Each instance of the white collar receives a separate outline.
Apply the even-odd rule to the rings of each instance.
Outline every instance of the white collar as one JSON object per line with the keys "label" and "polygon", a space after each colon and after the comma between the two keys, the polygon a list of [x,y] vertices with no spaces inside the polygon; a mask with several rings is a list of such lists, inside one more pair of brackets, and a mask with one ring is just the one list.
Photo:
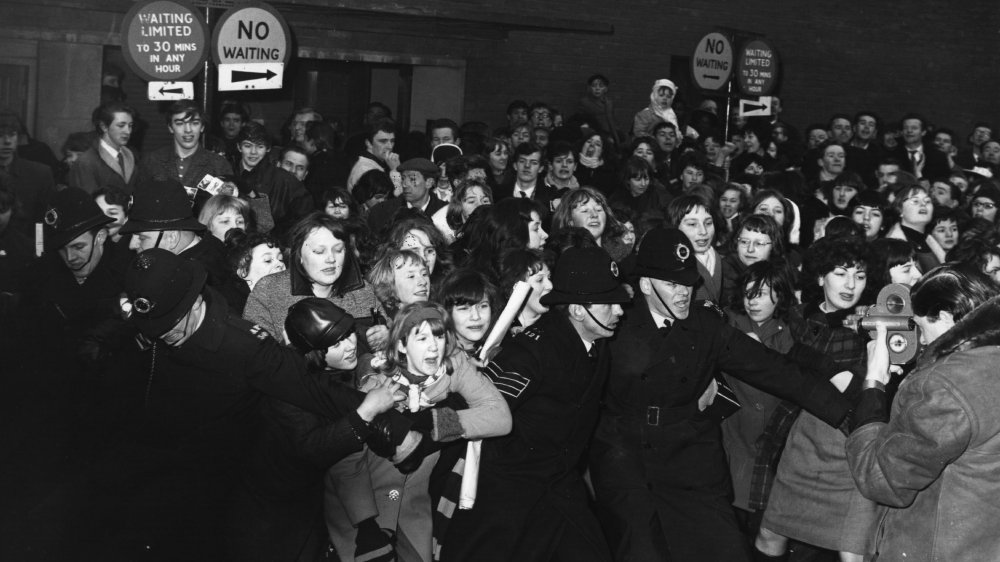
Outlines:
{"label": "white collar", "polygon": [[115,148],[102,137],[100,140],[100,145],[102,149],[103,149],[111,155],[113,159],[117,159],[118,156],[121,151]]}
{"label": "white collar", "polygon": [[537,185],[537,178],[535,183],[530,186],[526,188],[518,179],[515,183],[515,192],[519,191],[523,192],[526,196],[530,198],[533,194],[535,190]]}
{"label": "white collar", "polygon": [[426,211],[426,210],[429,205],[431,199],[428,196],[426,203],[422,206],[421,207],[417,207],[413,205],[409,202],[407,200],[406,205],[407,207],[413,209],[418,209],[422,211]]}
{"label": "white collar", "polygon": [[666,316],[661,315],[650,307],[649,310],[655,324],[657,328],[664,327],[668,325],[672,326],[675,320]]}

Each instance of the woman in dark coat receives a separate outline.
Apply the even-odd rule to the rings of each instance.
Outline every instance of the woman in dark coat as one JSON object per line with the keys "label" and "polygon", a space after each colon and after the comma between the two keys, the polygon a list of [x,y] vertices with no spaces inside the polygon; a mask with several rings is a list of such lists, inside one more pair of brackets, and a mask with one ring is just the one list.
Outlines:
{"label": "woman in dark coat", "polygon": [[[268,561],[281,560],[305,562],[319,560],[327,544],[322,516],[323,477],[329,467],[351,454],[362,451],[364,438],[372,433],[372,422],[376,415],[390,409],[395,403],[394,394],[399,385],[391,382],[371,389],[358,409],[337,420],[310,413],[281,400],[270,398],[263,403],[264,432],[250,459],[231,517],[231,551],[235,559]],[[354,319],[338,306],[325,299],[311,297],[298,302],[290,308],[285,327],[290,343],[305,356],[310,369],[308,376],[317,378],[325,385],[353,388],[354,371],[358,363],[357,335],[354,331]],[[366,542],[359,536],[359,547],[372,542],[374,548],[362,548],[366,552],[388,545],[388,540],[376,528],[375,540]]]}

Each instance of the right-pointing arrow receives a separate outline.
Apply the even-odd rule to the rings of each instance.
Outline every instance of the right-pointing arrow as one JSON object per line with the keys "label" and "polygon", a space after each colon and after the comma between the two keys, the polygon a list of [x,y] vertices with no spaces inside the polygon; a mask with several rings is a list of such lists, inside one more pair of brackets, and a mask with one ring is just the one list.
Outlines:
{"label": "right-pointing arrow", "polygon": [[762,110],[766,111],[769,107],[765,104],[761,103],[757,104],[750,102],[744,102],[743,108],[743,112],[746,113]]}
{"label": "right-pointing arrow", "polygon": [[253,72],[232,70],[232,83],[261,79],[262,78],[268,80],[277,75],[276,73],[269,69],[264,72]]}

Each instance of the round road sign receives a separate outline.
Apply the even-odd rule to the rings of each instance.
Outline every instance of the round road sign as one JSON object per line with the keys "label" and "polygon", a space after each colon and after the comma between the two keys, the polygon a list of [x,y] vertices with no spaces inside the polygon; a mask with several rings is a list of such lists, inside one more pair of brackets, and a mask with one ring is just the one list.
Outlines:
{"label": "round road sign", "polygon": [[218,22],[212,36],[212,48],[213,60],[218,64],[277,63],[287,63],[291,53],[291,34],[286,22],[279,12],[270,5],[260,2],[253,2],[232,8],[224,13]]}
{"label": "round road sign", "polygon": [[739,87],[743,94],[753,96],[769,96],[775,88],[777,82],[779,66],[779,59],[776,51],[765,39],[755,39],[746,43],[741,50],[738,62],[738,69],[737,78]]}
{"label": "round road sign", "polygon": [[135,4],[127,13],[123,21],[121,31],[126,61],[132,70],[147,81],[181,81],[192,77],[200,70],[208,51],[208,31],[202,15],[197,9],[181,0],[143,0]]}
{"label": "round road sign", "polygon": [[732,75],[733,59],[733,51],[731,43],[725,35],[717,32],[707,34],[701,39],[696,47],[692,61],[692,72],[695,83],[703,89],[715,91],[724,87]]}

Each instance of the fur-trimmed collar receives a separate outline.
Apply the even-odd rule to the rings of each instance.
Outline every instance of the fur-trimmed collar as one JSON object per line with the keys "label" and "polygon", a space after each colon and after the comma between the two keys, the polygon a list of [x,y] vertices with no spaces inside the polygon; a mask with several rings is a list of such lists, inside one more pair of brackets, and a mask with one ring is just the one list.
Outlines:
{"label": "fur-trimmed collar", "polygon": [[1000,295],[984,303],[969,313],[921,353],[918,363],[922,366],[952,353],[992,345],[1000,345]]}

